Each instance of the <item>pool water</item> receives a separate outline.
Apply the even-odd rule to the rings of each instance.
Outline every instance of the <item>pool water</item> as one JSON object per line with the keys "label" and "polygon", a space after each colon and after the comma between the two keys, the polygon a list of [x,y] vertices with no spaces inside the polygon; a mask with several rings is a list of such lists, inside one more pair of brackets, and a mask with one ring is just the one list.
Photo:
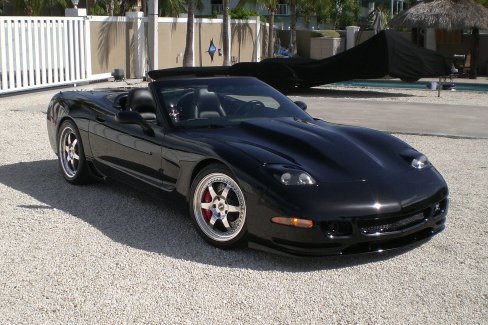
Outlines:
{"label": "pool water", "polygon": [[[350,81],[340,82],[332,84],[332,85],[352,87],[365,87],[388,88],[418,89],[428,89],[428,85],[429,81],[419,81],[411,83],[399,81],[391,80],[352,80]],[[488,84],[461,83],[457,83],[454,79],[455,89],[457,91],[467,91],[488,92]],[[445,83],[451,83],[449,80]]]}

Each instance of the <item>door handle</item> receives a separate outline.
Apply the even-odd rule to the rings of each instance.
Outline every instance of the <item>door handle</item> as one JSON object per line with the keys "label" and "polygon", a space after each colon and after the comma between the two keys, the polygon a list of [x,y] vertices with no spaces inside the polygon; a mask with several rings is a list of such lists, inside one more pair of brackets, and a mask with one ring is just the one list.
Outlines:
{"label": "door handle", "polygon": [[100,115],[96,115],[96,120],[100,122],[105,122],[105,120],[104,116]]}

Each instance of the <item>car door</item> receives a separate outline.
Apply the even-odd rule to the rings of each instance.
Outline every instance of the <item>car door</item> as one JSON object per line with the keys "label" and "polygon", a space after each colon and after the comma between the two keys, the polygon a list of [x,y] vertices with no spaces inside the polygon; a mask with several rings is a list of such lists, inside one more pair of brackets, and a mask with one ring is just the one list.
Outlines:
{"label": "car door", "polygon": [[114,113],[101,111],[97,113],[96,119],[90,122],[89,129],[89,138],[95,165],[101,172],[108,176],[130,182],[135,181],[140,181],[160,188],[164,188],[161,171],[162,163],[162,146],[164,139],[164,128],[156,122],[148,122],[154,131],[154,135],[149,135],[144,132],[141,126],[134,124],[124,124],[117,121]]}

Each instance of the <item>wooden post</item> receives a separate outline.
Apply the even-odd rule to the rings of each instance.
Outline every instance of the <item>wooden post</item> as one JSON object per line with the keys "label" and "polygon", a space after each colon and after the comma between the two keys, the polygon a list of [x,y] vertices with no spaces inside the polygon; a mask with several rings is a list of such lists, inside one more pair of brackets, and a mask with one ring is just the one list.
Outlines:
{"label": "wooden post", "polygon": [[472,36],[473,40],[472,39],[473,44],[472,51],[470,66],[471,66],[469,78],[472,79],[476,79],[477,77],[477,68],[479,53],[479,29],[477,28],[473,28],[472,32]]}
{"label": "wooden post", "polygon": [[439,77],[438,88],[438,97],[440,97],[442,86],[442,77]]}

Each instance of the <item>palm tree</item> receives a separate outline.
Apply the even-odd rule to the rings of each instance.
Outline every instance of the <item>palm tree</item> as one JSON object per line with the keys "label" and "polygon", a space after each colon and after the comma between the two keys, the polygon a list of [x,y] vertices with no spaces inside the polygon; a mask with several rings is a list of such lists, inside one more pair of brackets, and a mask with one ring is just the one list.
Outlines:
{"label": "palm tree", "polygon": [[316,14],[322,16],[327,16],[329,13],[331,5],[331,0],[290,0],[290,53],[293,57],[297,55],[296,32],[296,24],[297,12],[299,11],[303,14],[305,22],[306,20],[307,22],[311,14]]}
{"label": "palm tree", "polygon": [[185,1],[183,0],[158,0],[159,14],[160,16],[173,17],[178,17],[180,13],[185,11]]}
{"label": "palm tree", "polygon": [[290,0],[290,44],[289,48],[290,52],[289,52],[292,57],[296,56],[297,52],[296,35],[296,29],[297,7],[297,0]]}
{"label": "palm tree", "polygon": [[187,26],[186,41],[185,50],[183,58],[183,67],[190,67],[194,66],[194,62],[193,58],[194,48],[193,40],[194,30],[194,26],[195,4],[195,0],[188,0],[187,2],[188,8],[187,12],[188,16],[187,21]]}
{"label": "palm tree", "polygon": [[360,2],[357,0],[333,0],[333,3],[331,13],[331,17],[334,22],[336,28],[343,29],[347,26],[357,24],[359,16],[360,6]]}
{"label": "palm tree", "polygon": [[240,0],[237,6],[241,7],[247,4],[253,5],[255,8],[259,4],[265,6],[267,10],[269,18],[268,43],[267,54],[268,57],[273,57],[274,51],[274,33],[273,31],[275,15],[277,11],[277,7],[280,0]]}
{"label": "palm tree", "polygon": [[[329,16],[331,11],[332,3],[334,1],[337,3],[341,2],[342,3],[350,2],[359,4],[359,0],[298,0],[298,4],[300,12],[306,25],[308,25],[311,19],[311,17],[315,15],[323,17],[325,16]],[[351,14],[353,13],[348,11],[347,14]],[[338,6],[343,7],[340,3]]]}
{"label": "palm tree", "polygon": [[262,0],[260,1],[264,1],[266,6],[267,6],[268,14],[270,18],[268,34],[268,45],[267,56],[271,58],[272,57],[274,56],[274,45],[275,41],[274,36],[274,29],[273,31],[276,12],[277,12],[278,0]]}
{"label": "palm tree", "polygon": [[230,28],[229,5],[229,0],[223,0],[223,5],[224,9],[223,14],[223,31],[222,35],[223,43],[223,66],[230,66],[231,64],[230,55],[231,57],[231,41]]}
{"label": "palm tree", "polygon": [[18,12],[23,10],[24,14],[28,16],[38,16],[42,14],[44,10],[50,7],[54,6],[58,6],[62,8],[66,8],[67,4],[64,0],[17,0],[9,1],[3,0],[3,4],[7,3],[11,3],[15,11]]}

